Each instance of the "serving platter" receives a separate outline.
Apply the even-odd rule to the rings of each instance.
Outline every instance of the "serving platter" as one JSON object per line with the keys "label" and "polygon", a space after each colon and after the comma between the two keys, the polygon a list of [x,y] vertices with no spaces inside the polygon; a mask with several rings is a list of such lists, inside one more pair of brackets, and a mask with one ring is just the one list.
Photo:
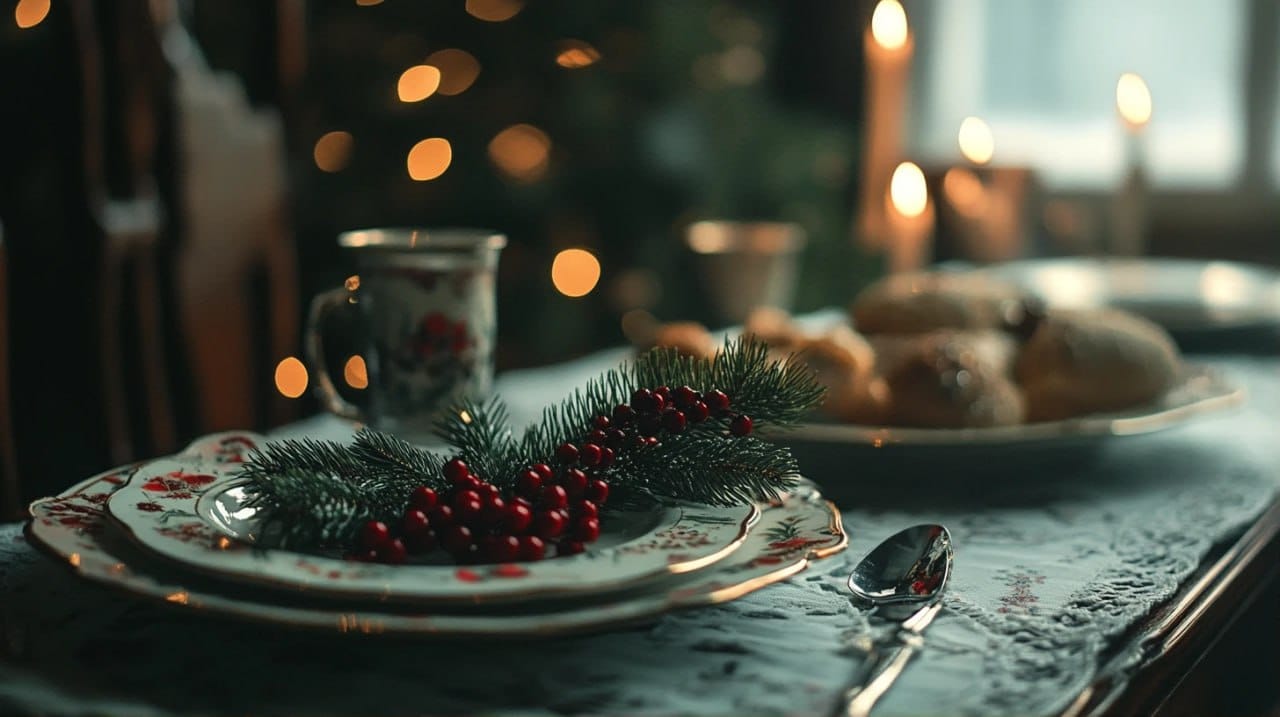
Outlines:
{"label": "serving platter", "polygon": [[[57,495],[32,502],[26,532],[29,540],[86,579],[182,610],[247,620],[274,626],[359,634],[394,634],[449,638],[501,638],[549,636],[606,630],[651,620],[669,611],[730,601],[803,571],[813,561],[840,553],[848,544],[838,511],[806,480],[786,498],[758,506],[762,517],[751,529],[742,547],[727,559],[701,572],[673,575],[649,585],[648,589],[609,593],[598,600],[546,602],[516,606],[498,604],[481,611],[364,602],[342,605],[300,594],[266,590],[185,570],[178,564],[152,556],[117,529],[102,507],[125,485],[148,468],[145,462],[97,474]],[[220,458],[233,462],[244,459],[242,454],[230,452]]]}
{"label": "serving platter", "polygon": [[1111,307],[1133,312],[1161,325],[1177,338],[1183,339],[1280,329],[1280,271],[1259,265],[1227,261],[1168,258],[1066,257],[1017,260],[973,268],[968,271],[1019,285],[1052,307],[1080,309]]}
{"label": "serving platter", "polygon": [[874,449],[908,448],[971,448],[986,452],[1001,448],[1032,448],[1071,445],[1150,433],[1171,428],[1194,419],[1240,405],[1245,400],[1245,391],[1217,372],[1205,366],[1186,364],[1176,385],[1157,401],[1122,411],[1092,414],[1061,420],[982,428],[928,428],[875,426],[828,422],[806,422],[785,433],[773,435],[773,439],[790,444],[825,444]]}
{"label": "serving platter", "polygon": [[728,556],[741,546],[760,511],[751,503],[724,507],[683,503],[649,511],[611,512],[603,522],[601,537],[583,554],[518,564],[459,566],[442,560],[398,566],[365,562],[339,556],[257,548],[248,542],[259,519],[244,503],[245,495],[237,463],[212,463],[199,457],[199,445],[196,453],[157,460],[142,467],[106,501],[107,512],[123,532],[148,551],[194,570],[225,578],[277,588],[339,598],[426,603],[484,603],[578,596],[630,587],[668,575],[698,571]]}

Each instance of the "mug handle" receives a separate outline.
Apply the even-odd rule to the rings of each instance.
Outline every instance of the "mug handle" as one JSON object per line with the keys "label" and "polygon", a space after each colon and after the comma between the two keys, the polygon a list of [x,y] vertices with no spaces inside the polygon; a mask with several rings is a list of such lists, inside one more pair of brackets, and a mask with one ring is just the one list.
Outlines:
{"label": "mug handle", "polygon": [[346,288],[337,288],[316,295],[311,301],[306,328],[305,350],[310,368],[316,379],[316,390],[322,400],[326,410],[340,417],[354,421],[367,422],[366,418],[360,408],[344,399],[337,391],[328,371],[324,356],[321,323],[326,314],[331,310],[347,303],[352,293]]}

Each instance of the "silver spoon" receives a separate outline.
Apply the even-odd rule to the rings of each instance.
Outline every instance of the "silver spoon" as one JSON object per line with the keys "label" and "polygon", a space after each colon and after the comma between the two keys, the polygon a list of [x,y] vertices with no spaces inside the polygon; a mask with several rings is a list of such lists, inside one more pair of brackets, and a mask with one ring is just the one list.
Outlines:
{"label": "silver spoon", "polygon": [[887,643],[873,647],[868,656],[868,664],[853,687],[844,694],[839,714],[857,717],[868,715],[873,707],[891,686],[923,644],[922,634],[941,608],[940,598],[949,580],[953,562],[953,549],[950,534],[943,525],[925,524],[905,529],[887,538],[859,562],[848,579],[848,587],[855,597],[870,605],[872,614],[898,624]]}

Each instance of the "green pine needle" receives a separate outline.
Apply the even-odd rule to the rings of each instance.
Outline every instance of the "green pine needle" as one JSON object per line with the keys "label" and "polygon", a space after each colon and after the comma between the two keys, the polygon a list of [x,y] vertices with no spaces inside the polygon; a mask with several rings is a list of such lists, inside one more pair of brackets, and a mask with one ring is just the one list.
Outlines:
{"label": "green pine needle", "polygon": [[[631,365],[609,371],[574,391],[558,405],[545,408],[540,422],[515,441],[505,406],[496,398],[484,403],[464,402],[444,414],[435,429],[474,472],[502,488],[510,487],[520,472],[537,463],[555,464],[555,450],[563,443],[581,444],[597,416],[610,414],[639,388],[688,386],[698,391],[723,390],[731,399],[730,411],[750,416],[755,427],[785,428],[805,416],[822,401],[824,390],[803,362],[771,358],[767,344],[745,337],[727,342],[715,359],[682,357],[676,350],[657,348],[640,355]],[[305,439],[270,443],[249,457],[242,471],[251,503],[266,516],[260,545],[301,550],[351,546],[367,520],[397,521],[415,487],[425,485],[444,490],[441,468],[446,459],[382,433],[362,429],[351,444]],[[737,437],[728,431],[730,416],[720,416],[689,426],[679,434],[662,433],[657,447],[619,447],[614,465],[594,473],[608,481],[616,498],[611,507],[664,499],[722,505],[773,499],[794,485],[798,469],[788,448],[753,436]]]}

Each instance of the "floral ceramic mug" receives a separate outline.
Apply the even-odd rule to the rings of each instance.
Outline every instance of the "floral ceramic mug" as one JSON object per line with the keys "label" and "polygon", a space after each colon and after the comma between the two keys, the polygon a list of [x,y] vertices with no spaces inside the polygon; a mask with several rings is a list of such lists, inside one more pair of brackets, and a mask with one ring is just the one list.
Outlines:
{"label": "floral ceramic mug", "polygon": [[[416,443],[436,442],[431,431],[441,412],[463,399],[482,399],[490,392],[493,378],[493,349],[496,331],[496,267],[507,238],[492,231],[463,228],[422,229],[388,228],[343,232],[338,245],[354,253],[358,273],[348,278],[344,286],[318,294],[311,302],[306,335],[306,349],[321,400],[328,411]],[[367,337],[362,353],[365,369],[365,406],[360,408],[339,395],[327,369],[324,353],[324,318],[335,308],[355,305],[362,331]]]}

